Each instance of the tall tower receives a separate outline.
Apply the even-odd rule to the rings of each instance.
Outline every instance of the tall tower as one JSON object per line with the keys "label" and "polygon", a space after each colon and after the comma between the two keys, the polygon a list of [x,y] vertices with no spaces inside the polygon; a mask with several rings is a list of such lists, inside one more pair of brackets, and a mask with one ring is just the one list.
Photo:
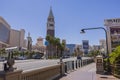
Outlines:
{"label": "tall tower", "polygon": [[51,6],[50,9],[49,15],[47,21],[47,35],[49,35],[53,37],[55,36],[55,26],[54,17]]}
{"label": "tall tower", "polygon": [[30,37],[30,33],[28,33],[27,42],[27,50],[31,51],[32,49],[32,38]]}

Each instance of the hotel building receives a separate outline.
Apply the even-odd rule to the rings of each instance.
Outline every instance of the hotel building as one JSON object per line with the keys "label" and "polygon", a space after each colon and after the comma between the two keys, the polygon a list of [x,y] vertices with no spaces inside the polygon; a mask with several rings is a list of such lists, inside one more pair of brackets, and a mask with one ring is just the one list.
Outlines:
{"label": "hotel building", "polygon": [[108,39],[108,45],[109,53],[113,52],[111,51],[113,50],[118,46],[120,45],[120,18],[116,18],[112,19],[105,19],[104,22],[105,27],[106,26],[107,30],[107,34],[108,36],[107,35]]}
{"label": "hotel building", "polygon": [[11,27],[1,16],[0,18],[0,48],[13,47],[17,47],[15,46],[20,47],[26,47],[25,43],[26,44],[24,37],[25,37],[25,30],[24,29],[18,30],[11,29]]}

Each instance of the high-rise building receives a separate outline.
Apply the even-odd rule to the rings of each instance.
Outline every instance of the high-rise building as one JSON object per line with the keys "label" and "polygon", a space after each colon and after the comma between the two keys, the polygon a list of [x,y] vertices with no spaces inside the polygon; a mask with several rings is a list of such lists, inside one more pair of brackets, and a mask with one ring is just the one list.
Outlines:
{"label": "high-rise building", "polygon": [[26,47],[24,46],[25,40],[24,41],[25,34],[25,30],[24,29],[18,30],[11,29],[10,32],[10,46],[13,47],[17,46],[20,47]]}
{"label": "high-rise building", "polygon": [[102,39],[98,42],[100,43],[100,48],[102,52],[106,53],[106,40]]}
{"label": "high-rise building", "polygon": [[1,17],[0,18],[0,48],[13,47],[26,47],[25,43],[26,44],[24,37],[25,31],[24,29],[18,30],[11,29],[10,25]]}
{"label": "high-rise building", "polygon": [[107,42],[108,45],[108,49],[110,54],[112,51],[113,50],[118,46],[120,45],[120,18],[115,18],[113,19],[105,19],[104,22],[105,27],[106,26],[107,30],[107,34],[108,44]]}
{"label": "high-rise building", "polygon": [[72,55],[73,54],[76,47],[76,44],[66,44],[66,46],[69,50],[69,55]]}
{"label": "high-rise building", "polygon": [[47,35],[49,35],[53,37],[55,36],[55,25],[54,16],[52,10],[52,8],[50,8],[49,17],[48,15],[47,24]]}
{"label": "high-rise building", "polygon": [[9,24],[1,17],[0,18],[0,48],[8,47],[9,45],[10,32],[10,28],[11,29]]}
{"label": "high-rise building", "polygon": [[27,42],[27,50],[30,51],[32,50],[32,39],[30,35],[30,33],[28,33]]}
{"label": "high-rise building", "polygon": [[97,51],[95,50],[99,51],[100,49],[100,45],[93,45],[92,48],[93,46],[93,50],[94,50]]}

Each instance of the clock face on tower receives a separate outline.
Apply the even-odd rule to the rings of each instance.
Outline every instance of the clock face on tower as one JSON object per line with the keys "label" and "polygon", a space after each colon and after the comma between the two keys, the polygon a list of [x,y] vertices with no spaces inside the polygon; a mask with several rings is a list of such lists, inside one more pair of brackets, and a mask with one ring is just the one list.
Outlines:
{"label": "clock face on tower", "polygon": [[53,22],[54,22],[54,19],[52,18],[48,18],[48,21]]}
{"label": "clock face on tower", "polygon": [[54,26],[54,24],[49,24],[50,26]]}

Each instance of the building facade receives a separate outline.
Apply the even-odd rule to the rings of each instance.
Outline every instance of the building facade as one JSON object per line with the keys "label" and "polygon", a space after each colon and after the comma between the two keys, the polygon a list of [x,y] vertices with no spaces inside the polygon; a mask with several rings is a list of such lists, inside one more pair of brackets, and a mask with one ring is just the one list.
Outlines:
{"label": "building facade", "polygon": [[110,54],[112,51],[113,50],[118,46],[120,45],[120,18],[115,18],[113,19],[105,19],[104,22],[105,27],[106,26],[107,30],[107,34],[108,36],[107,35],[108,39],[108,49]]}
{"label": "building facade", "polygon": [[1,17],[0,18],[0,48],[4,48],[9,46],[9,42],[10,34],[10,29],[11,29],[9,24]]}
{"label": "building facade", "polygon": [[100,51],[100,45],[93,45],[92,48],[92,50],[99,51]]}
{"label": "building facade", "polygon": [[66,48],[70,49],[69,50],[69,54],[70,56],[74,54],[76,46],[76,44],[66,44]]}
{"label": "building facade", "polygon": [[37,38],[37,42],[36,45],[33,45],[32,48],[33,51],[43,53],[45,54],[46,50],[46,46],[43,45],[43,39],[44,38],[41,37]]}
{"label": "building facade", "polygon": [[104,39],[102,39],[99,41],[100,47],[101,52],[106,53],[106,40]]}
{"label": "building facade", "polygon": [[43,46],[43,39],[44,38],[41,37],[37,38],[37,42],[36,45],[39,46]]}
{"label": "building facade", "polygon": [[20,47],[26,47],[25,43],[26,44],[24,37],[26,36],[24,36],[25,34],[25,30],[23,29],[19,30],[21,31],[17,30],[11,29],[10,25],[1,17],[0,18],[0,48],[13,47],[17,47],[15,46]]}
{"label": "building facade", "polygon": [[25,47],[24,42],[25,44],[25,38],[24,40],[25,34],[25,30],[24,29],[18,30],[11,29],[10,32],[10,46],[13,47],[17,46],[20,47]]}

